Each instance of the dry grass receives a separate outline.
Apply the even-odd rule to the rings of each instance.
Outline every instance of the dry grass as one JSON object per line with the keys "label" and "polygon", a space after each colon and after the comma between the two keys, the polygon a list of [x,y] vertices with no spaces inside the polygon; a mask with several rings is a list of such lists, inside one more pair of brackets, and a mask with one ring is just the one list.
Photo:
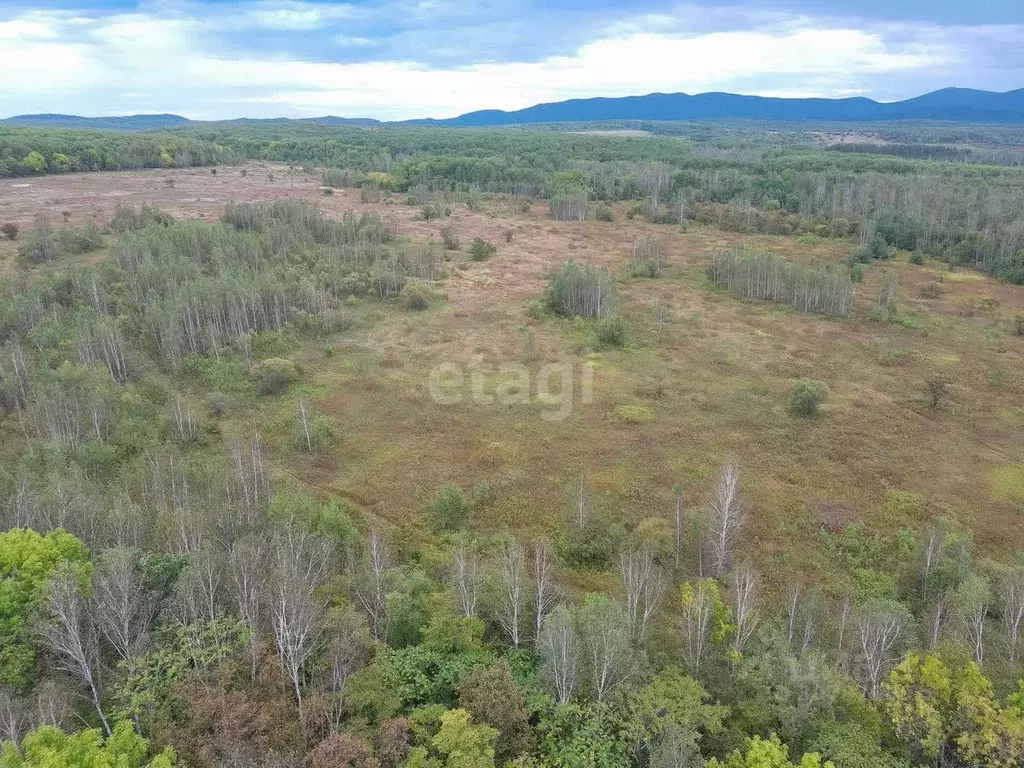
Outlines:
{"label": "dry grass", "polygon": [[[288,196],[308,198],[330,214],[373,209],[395,217],[402,237],[440,240],[440,227],[450,223],[464,243],[477,236],[502,245],[486,263],[452,262],[443,308],[415,314],[396,304],[361,303],[354,329],[330,340],[337,353],[325,358],[321,341],[296,351],[312,406],[336,421],[337,445],[328,453],[311,456],[289,449],[283,428],[269,437],[278,471],[323,494],[341,495],[402,533],[396,540],[423,541],[426,507],[437,486],[452,480],[479,496],[472,525],[482,532],[507,528],[525,535],[553,534],[569,515],[571,491],[581,471],[589,476],[595,504],[631,520],[672,513],[672,485],[681,484],[690,507],[705,503],[716,467],[730,459],[740,463],[751,514],[744,547],[766,568],[819,569],[820,500],[844,500],[876,531],[919,528],[936,515],[949,515],[971,528],[982,552],[1005,554],[1024,545],[1024,339],[1008,334],[1008,324],[1024,302],[1024,290],[969,273],[946,274],[937,265],[877,264],[868,270],[851,319],[832,320],[736,299],[706,288],[703,271],[713,253],[739,242],[804,263],[838,263],[854,246],[832,240],[800,245],[792,237],[746,236],[693,226],[687,233],[616,216],[618,223],[550,221],[544,204],[513,217],[501,201],[488,201],[475,213],[457,205],[451,218],[424,223],[397,195],[394,203],[362,203],[352,189],[322,197],[318,175],[265,167],[240,177],[237,170],[176,172],[162,171],[33,179],[34,190],[0,188],[0,219],[27,223],[39,208],[70,207],[75,222],[109,215],[118,200],[159,205],[179,215],[214,218],[225,201]],[[566,421],[541,420],[542,404],[439,406],[427,391],[430,370],[444,360],[467,366],[476,357],[493,366],[523,360],[526,327],[532,328],[539,352],[530,369],[561,360],[594,371],[594,404],[576,406]],[[551,268],[569,257],[610,268],[619,278],[623,312],[630,326],[631,346],[592,354],[585,328],[568,321],[530,318],[526,306],[542,294]],[[665,244],[667,271],[659,281],[621,278],[634,234],[658,232]],[[882,269],[900,273],[899,314],[914,314],[918,328],[867,319]],[[817,420],[794,419],[785,411],[790,388],[798,377],[826,381],[832,393]],[[929,408],[924,379],[938,371],[949,377],[953,395],[937,409]],[[285,397],[260,411],[268,422],[286,424],[295,402]],[[885,504],[892,490],[922,495],[920,509]],[[919,288],[939,278],[943,288],[938,298],[922,299]],[[667,306],[667,323],[658,331],[654,307]],[[501,232],[511,226],[516,236],[506,245]]]}

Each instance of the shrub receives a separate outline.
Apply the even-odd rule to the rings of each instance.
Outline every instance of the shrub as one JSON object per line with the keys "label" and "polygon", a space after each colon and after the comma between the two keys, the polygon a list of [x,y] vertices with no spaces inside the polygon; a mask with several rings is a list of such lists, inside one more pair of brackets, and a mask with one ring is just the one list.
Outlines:
{"label": "shrub", "polygon": [[614,214],[612,208],[607,205],[601,205],[596,209],[595,214],[596,220],[604,222],[614,222]]}
{"label": "shrub", "polygon": [[483,261],[492,256],[497,252],[497,247],[479,237],[475,237],[468,249],[470,259],[474,261]]}
{"label": "shrub", "polygon": [[851,280],[854,282],[862,282],[866,271],[866,265],[861,263],[856,263],[851,265],[850,272]]}
{"label": "shrub", "polygon": [[664,249],[661,238],[655,235],[650,235],[643,238],[634,237],[631,254],[630,273],[633,277],[643,277],[656,278],[661,276]]}
{"label": "shrub", "polygon": [[35,228],[30,231],[18,248],[19,257],[27,263],[38,264],[54,259],[58,254],[57,241],[52,227],[46,219],[40,217]]}
{"label": "shrub", "polygon": [[507,228],[503,230],[503,235],[505,239],[506,243],[510,243],[514,240],[515,230],[511,228]]}
{"label": "shrub", "polygon": [[617,314],[612,314],[601,319],[597,325],[596,334],[598,342],[601,346],[614,347],[621,347],[625,345],[627,337],[627,323]]}
{"label": "shrub", "polygon": [[612,314],[615,310],[616,300],[613,283],[607,270],[592,266],[582,267],[573,260],[568,260],[554,274],[548,286],[545,301],[548,308],[553,313],[570,318],[577,316],[598,318]]}
{"label": "shrub", "polygon": [[416,284],[408,287],[404,290],[405,303],[408,308],[414,310],[424,310],[428,308],[430,294],[424,286]]}
{"label": "shrub", "polygon": [[1014,336],[1024,336],[1024,315],[1019,314],[1014,317],[1012,332]]}
{"label": "shrub", "polygon": [[459,239],[454,230],[454,226],[450,224],[445,226],[441,227],[440,232],[444,249],[450,251],[454,251],[459,250],[461,244]]}
{"label": "shrub", "polygon": [[280,358],[268,358],[255,365],[252,370],[254,380],[261,394],[268,395],[275,395],[283,392],[298,379],[298,368],[294,362]]}
{"label": "shrub", "polygon": [[918,248],[911,253],[908,258],[908,263],[916,265],[923,265],[926,258],[924,251],[922,249]]}
{"label": "shrub", "polygon": [[103,243],[101,230],[94,222],[90,222],[81,230],[67,227],[59,230],[57,234],[57,239],[60,250],[70,254],[82,254],[92,252],[102,247]]}
{"label": "shrub", "polygon": [[940,284],[936,282],[931,282],[924,285],[920,288],[920,295],[925,298],[930,299],[936,299],[941,297],[943,292]]}
{"label": "shrub", "polygon": [[17,240],[19,233],[19,228],[17,224],[13,223],[5,223],[0,229],[4,237],[9,241],[13,241]]}
{"label": "shrub", "polygon": [[789,402],[789,411],[794,415],[806,418],[811,418],[817,415],[819,407],[825,400],[829,393],[828,387],[822,382],[814,380],[800,380],[794,385]]}
{"label": "shrub", "polygon": [[939,374],[935,374],[926,378],[925,382],[929,398],[929,401],[932,408],[937,408],[941,401],[948,395],[949,389],[949,385],[945,377]]}
{"label": "shrub", "polygon": [[452,531],[462,529],[469,523],[469,506],[460,488],[454,483],[448,483],[439,487],[430,508],[430,517],[435,526],[442,530]]}

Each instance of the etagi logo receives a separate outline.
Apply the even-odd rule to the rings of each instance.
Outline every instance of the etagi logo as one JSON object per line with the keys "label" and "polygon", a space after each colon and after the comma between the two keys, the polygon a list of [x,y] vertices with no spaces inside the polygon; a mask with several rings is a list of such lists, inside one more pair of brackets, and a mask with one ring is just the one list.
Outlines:
{"label": "etagi logo", "polygon": [[550,421],[564,420],[571,414],[574,404],[590,405],[593,401],[593,369],[584,363],[574,366],[572,362],[549,363],[539,368],[534,376],[525,364],[514,362],[495,367],[484,364],[482,357],[478,354],[466,367],[449,360],[436,366],[430,372],[428,390],[434,401],[441,405],[456,405],[462,403],[467,394],[473,403],[479,405],[528,405],[533,401],[549,407],[541,410],[540,418]]}

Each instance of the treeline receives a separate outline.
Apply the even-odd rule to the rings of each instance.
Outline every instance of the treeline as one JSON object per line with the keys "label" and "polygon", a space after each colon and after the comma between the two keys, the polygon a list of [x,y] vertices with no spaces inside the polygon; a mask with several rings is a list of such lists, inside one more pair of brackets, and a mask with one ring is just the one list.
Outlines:
{"label": "treeline", "polygon": [[95,131],[0,127],[0,178],[81,171],[101,171],[134,170],[146,168],[183,168],[233,163],[237,156],[230,149],[201,139],[164,133],[152,134],[128,134],[109,131]]}
{"label": "treeline", "polygon": [[[1020,631],[1024,609],[1024,567],[973,562],[969,534],[940,519],[925,529],[879,538],[857,524],[822,530],[820,544],[832,571],[827,587],[813,581],[767,582],[743,556],[742,531],[750,514],[736,467],[723,466],[708,498],[678,499],[663,517],[641,520],[626,530],[595,509],[585,479],[575,487],[561,534],[551,541],[469,533],[472,505],[454,485],[442,487],[425,513],[439,535],[424,547],[393,540],[341,503],[325,503],[273,482],[256,436],[227,478],[243,492],[234,507],[213,506],[182,522],[181,508],[139,495],[132,510],[109,511],[110,525],[88,544],[51,524],[0,533],[0,566],[7,575],[3,625],[2,765],[14,767],[43,740],[60,743],[79,717],[96,727],[91,748],[131,748],[139,765],[149,745],[163,750],[152,765],[391,766],[622,768],[808,766],[993,766],[1011,768],[1024,761],[1024,683],[1020,684]],[[146,482],[168,486],[180,506],[189,505],[186,479],[166,464]],[[581,578],[601,589],[579,590]]]}

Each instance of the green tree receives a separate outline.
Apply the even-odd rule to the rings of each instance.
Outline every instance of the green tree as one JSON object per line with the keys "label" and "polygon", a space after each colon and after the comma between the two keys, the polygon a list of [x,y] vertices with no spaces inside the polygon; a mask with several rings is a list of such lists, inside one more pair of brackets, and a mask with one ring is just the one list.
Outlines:
{"label": "green tree", "polygon": [[28,627],[29,619],[44,598],[49,578],[62,563],[71,563],[83,576],[88,567],[88,550],[83,542],[63,530],[57,530],[44,535],[30,529],[15,528],[0,534],[0,684],[23,688],[30,683],[35,654]]}
{"label": "green tree", "polygon": [[47,169],[47,164],[44,156],[37,151],[33,151],[24,157],[23,164],[31,170],[38,173],[44,173]]}
{"label": "green tree", "polygon": [[780,741],[774,733],[766,741],[758,736],[748,739],[743,752],[736,750],[723,762],[713,757],[707,764],[707,768],[794,768],[836,768],[831,761],[822,762],[820,754],[814,753],[805,753],[799,763],[790,763],[789,758],[789,747]]}
{"label": "green tree", "polygon": [[474,720],[495,728],[498,734],[496,756],[500,765],[529,749],[532,741],[532,733],[524,695],[513,678],[510,665],[503,659],[494,664],[474,670],[460,680],[457,686],[460,707],[470,712]]}
{"label": "green tree", "polygon": [[456,483],[448,483],[439,487],[430,509],[431,518],[435,525],[443,530],[457,530],[466,526],[469,519],[469,506],[465,499],[461,490]]}
{"label": "green tree", "polygon": [[[148,749],[148,741],[136,734],[130,720],[122,720],[115,727],[111,736],[104,740],[100,729],[88,729],[67,735],[55,726],[42,726],[31,732],[23,739],[19,750],[11,741],[5,741],[0,759],[0,768],[128,768],[142,768]],[[174,750],[168,747],[146,764],[147,768],[172,768],[176,762]]]}
{"label": "green tree", "polygon": [[728,711],[726,707],[708,703],[710,696],[698,682],[685,675],[677,667],[669,667],[654,677],[645,686],[622,692],[620,703],[622,738],[631,744],[633,750],[653,754],[662,742],[683,733],[691,733],[698,738],[701,733],[718,733],[722,728],[722,721]]}
{"label": "green tree", "polygon": [[816,416],[820,406],[828,396],[829,388],[823,382],[812,380],[800,380],[794,385],[789,402],[789,411],[794,415],[806,418],[812,418]]}
{"label": "green tree", "polygon": [[470,713],[462,708],[445,711],[440,718],[440,727],[430,742],[430,749],[422,746],[412,749],[405,764],[406,768],[495,768],[495,752],[494,745],[498,731],[486,725],[473,725]]}
{"label": "green tree", "polygon": [[892,671],[884,685],[883,708],[895,731],[906,743],[915,757],[942,765],[984,765],[993,768],[1019,767],[1024,761],[1024,722],[1014,708],[1004,710],[995,699],[991,683],[973,662],[952,669],[936,656],[911,654]]}

